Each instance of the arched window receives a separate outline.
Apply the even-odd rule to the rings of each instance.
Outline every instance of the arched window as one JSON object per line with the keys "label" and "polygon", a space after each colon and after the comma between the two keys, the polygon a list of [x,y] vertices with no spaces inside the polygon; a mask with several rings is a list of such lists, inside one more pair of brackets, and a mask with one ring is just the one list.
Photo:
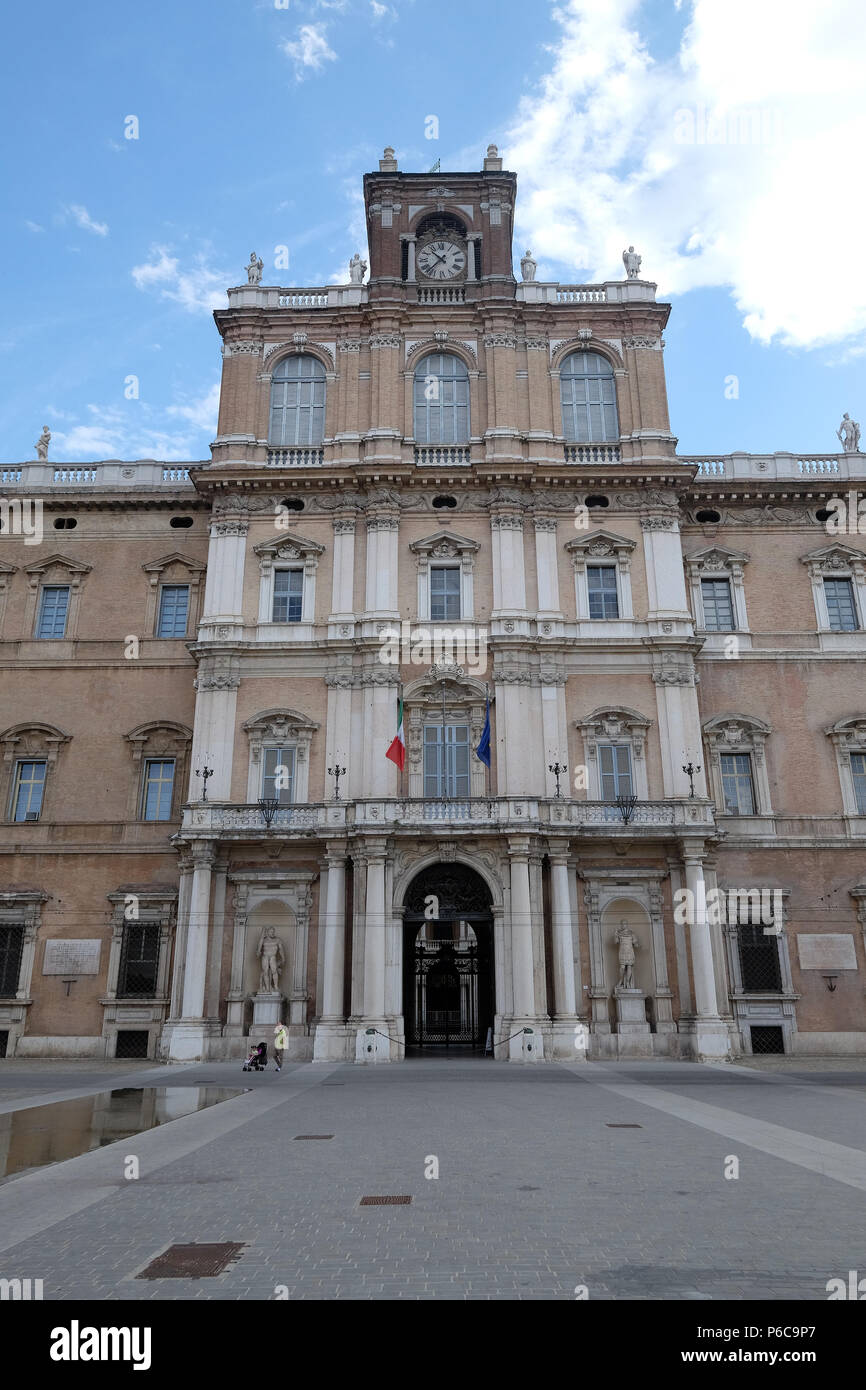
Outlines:
{"label": "arched window", "polygon": [[560,371],[560,381],[563,431],[566,441],[580,443],[595,443],[619,439],[619,430],[615,398],[615,385],[612,367],[604,358],[592,352],[574,352],[563,361]]}
{"label": "arched window", "polygon": [[448,353],[434,353],[423,358],[416,367],[414,377],[414,439],[418,444],[459,444],[469,442],[469,380],[467,368],[460,358]]}
{"label": "arched window", "polygon": [[324,438],[324,426],[326,387],[324,366],[315,358],[302,353],[285,357],[277,366],[272,376],[269,439],[270,444],[281,447],[320,445]]}

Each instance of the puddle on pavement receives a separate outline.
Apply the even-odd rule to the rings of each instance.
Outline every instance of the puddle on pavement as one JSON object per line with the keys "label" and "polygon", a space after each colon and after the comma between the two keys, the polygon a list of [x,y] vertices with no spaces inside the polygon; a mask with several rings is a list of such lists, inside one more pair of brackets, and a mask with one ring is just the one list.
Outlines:
{"label": "puddle on pavement", "polygon": [[46,1165],[66,1160],[133,1136],[243,1094],[243,1089],[214,1086],[165,1086],[116,1089],[65,1101],[60,1101],[0,1115],[0,1181]]}

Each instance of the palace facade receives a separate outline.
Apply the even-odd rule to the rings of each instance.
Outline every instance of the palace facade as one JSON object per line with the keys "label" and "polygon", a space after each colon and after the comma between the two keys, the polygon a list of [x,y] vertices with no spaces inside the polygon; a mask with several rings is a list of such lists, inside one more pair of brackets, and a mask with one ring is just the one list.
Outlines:
{"label": "palace facade", "polygon": [[[0,468],[0,1050],[7,1055],[238,1059],[284,1019],[292,1058],[399,1062],[408,1052],[474,1049],[521,1061],[639,1056],[712,1060],[759,1052],[866,1053],[866,909],[866,545],[856,526],[833,526],[834,504],[866,482],[862,454],[679,457],[668,417],[662,337],[670,312],[631,256],[623,280],[576,287],[540,282],[528,252],[515,278],[511,240],[517,180],[490,146],[481,172],[401,173],[390,149],[364,181],[370,266],[353,261],[349,285],[303,289],[262,286],[256,261],[215,318],[224,346],[218,433],[208,462],[21,463]],[[478,754],[489,717],[490,767]]]}

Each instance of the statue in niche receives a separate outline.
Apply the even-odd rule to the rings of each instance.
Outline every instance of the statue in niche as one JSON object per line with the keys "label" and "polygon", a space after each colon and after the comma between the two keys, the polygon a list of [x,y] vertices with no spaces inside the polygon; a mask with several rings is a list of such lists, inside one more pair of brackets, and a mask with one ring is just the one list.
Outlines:
{"label": "statue in niche", "polygon": [[622,258],[626,271],[628,279],[634,279],[638,278],[642,257],[635,253],[634,245],[630,245],[627,250],[623,251]]}
{"label": "statue in niche", "polygon": [[254,251],[251,254],[249,265],[246,267],[248,275],[248,283],[255,286],[260,285],[263,271],[263,260],[257,257]]}
{"label": "statue in niche", "polygon": [[267,927],[262,932],[257,950],[257,954],[261,962],[261,967],[259,993],[272,993],[279,992],[279,977],[285,962],[285,957],[281,943],[273,927]]}
{"label": "statue in niche", "polygon": [[622,919],[612,941],[618,948],[618,961],[620,972],[616,988],[627,989],[634,989],[634,975],[635,953],[639,946],[637,939],[626,921]]}

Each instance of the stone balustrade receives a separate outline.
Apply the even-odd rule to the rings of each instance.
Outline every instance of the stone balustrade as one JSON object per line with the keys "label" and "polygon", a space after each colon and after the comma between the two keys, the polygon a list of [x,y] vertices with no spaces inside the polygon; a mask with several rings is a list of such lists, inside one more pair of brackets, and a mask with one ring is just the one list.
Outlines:
{"label": "stone balustrade", "polygon": [[414,448],[414,456],[416,464],[420,466],[469,466],[471,459],[470,446],[446,445],[420,446]]}
{"label": "stone balustrade", "polygon": [[267,465],[271,467],[298,468],[316,468],[324,466],[324,449],[320,447],[293,447],[295,448],[269,449],[267,455]]}
{"label": "stone balustrade", "polygon": [[569,828],[601,838],[635,836],[648,839],[660,833],[711,832],[715,825],[715,810],[712,802],[696,798],[637,802],[627,825],[615,803],[551,798],[494,797],[435,800],[424,798],[380,798],[328,803],[310,803],[278,808],[269,827],[258,804],[192,803],[184,809],[182,832],[208,837],[256,834],[309,836],[347,829],[413,829],[425,825],[452,829],[489,827],[514,831],[531,828]]}
{"label": "stone balustrade", "polygon": [[848,453],[803,455],[780,451],[767,455],[749,454],[742,452],[713,456],[679,456],[677,462],[694,466],[697,470],[696,481],[705,478],[771,480],[825,479],[829,482],[841,482],[848,479],[862,480],[866,474],[866,453]]}
{"label": "stone balustrade", "polygon": [[23,492],[50,490],[60,492],[88,492],[119,489],[162,489],[179,488],[194,490],[189,474],[190,467],[207,467],[206,461],[177,464],[148,460],[133,461],[107,460],[82,464],[45,461],[0,466],[0,486],[13,487]]}
{"label": "stone balustrade", "polygon": [[516,298],[518,302],[535,303],[549,303],[561,305],[578,304],[582,305],[597,304],[646,302],[655,303],[656,283],[630,279],[623,281],[614,281],[591,285],[565,285],[554,282],[528,281],[516,284]]}
{"label": "stone balustrade", "polygon": [[619,463],[621,459],[620,448],[618,444],[580,444],[566,443],[564,447],[564,457],[566,463],[580,465],[606,463]]}

